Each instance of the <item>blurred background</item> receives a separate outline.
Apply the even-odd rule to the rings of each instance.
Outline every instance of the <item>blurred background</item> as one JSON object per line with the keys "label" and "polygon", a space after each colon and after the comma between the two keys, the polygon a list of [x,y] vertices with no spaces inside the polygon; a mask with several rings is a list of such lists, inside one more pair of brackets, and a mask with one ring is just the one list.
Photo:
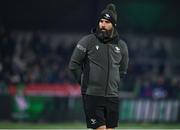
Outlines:
{"label": "blurred background", "polygon": [[[68,70],[68,65],[70,57],[75,46],[80,38],[90,33],[91,29],[97,25],[97,20],[101,11],[109,3],[113,2],[116,6],[118,14],[118,24],[117,28],[121,38],[126,41],[129,49],[130,60],[128,74],[119,87],[120,93],[120,114],[119,112],[120,123],[137,123],[139,126],[143,123],[150,123],[155,126],[158,124],[176,124],[176,128],[180,128],[180,56],[180,40],[179,36],[180,32],[180,13],[179,2],[170,0],[113,0],[78,0],[74,1],[66,0],[7,0],[5,1],[0,1],[0,122],[43,123],[47,124],[52,123],[77,122],[84,124],[85,122],[81,99],[80,88]],[[0,123],[0,127],[8,128],[7,127]],[[83,124],[81,128],[86,128]]]}

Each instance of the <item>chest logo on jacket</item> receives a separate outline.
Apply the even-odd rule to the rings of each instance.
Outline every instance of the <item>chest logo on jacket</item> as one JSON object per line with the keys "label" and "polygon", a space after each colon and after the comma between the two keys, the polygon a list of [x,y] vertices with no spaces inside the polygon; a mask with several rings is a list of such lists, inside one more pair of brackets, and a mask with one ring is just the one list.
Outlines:
{"label": "chest logo on jacket", "polygon": [[120,53],[120,48],[116,46],[115,48],[115,52],[118,53]]}

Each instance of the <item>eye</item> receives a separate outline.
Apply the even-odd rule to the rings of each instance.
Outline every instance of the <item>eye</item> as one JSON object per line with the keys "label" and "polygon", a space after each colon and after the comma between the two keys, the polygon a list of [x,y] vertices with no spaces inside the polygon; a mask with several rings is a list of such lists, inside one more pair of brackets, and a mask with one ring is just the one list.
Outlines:
{"label": "eye", "polygon": [[106,20],[105,23],[110,23],[110,21]]}
{"label": "eye", "polygon": [[105,21],[101,20],[100,19],[100,23],[103,23]]}

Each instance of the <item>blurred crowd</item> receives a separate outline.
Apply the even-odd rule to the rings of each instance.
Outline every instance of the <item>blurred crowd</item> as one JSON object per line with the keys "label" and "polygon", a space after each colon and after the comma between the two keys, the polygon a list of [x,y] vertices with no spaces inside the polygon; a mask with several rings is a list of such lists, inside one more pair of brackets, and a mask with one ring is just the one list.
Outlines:
{"label": "blurred crowd", "polygon": [[[7,86],[10,84],[15,84],[22,83],[26,84],[33,83],[76,83],[76,82],[68,70],[68,63],[73,50],[77,42],[84,34],[64,34],[52,32],[36,31],[31,31],[27,32],[21,31],[11,31],[6,30],[2,27],[0,27],[0,88],[3,86]],[[180,55],[177,49],[178,44],[179,40],[177,38],[165,36],[143,35],[128,34],[124,34],[124,39],[128,44],[130,59],[128,74],[122,81],[120,89],[124,91],[132,92],[136,97],[152,98],[156,98],[160,99],[165,98],[180,98],[179,89],[180,91],[180,78],[179,74],[180,70],[180,62],[177,61]]]}
{"label": "blurred crowd", "polygon": [[68,68],[67,68],[70,56],[72,52],[73,46],[73,44],[69,44],[69,46],[65,45],[67,43],[66,39],[61,39],[61,37],[60,36],[61,41],[55,41],[60,43],[58,43],[52,44],[53,40],[57,40],[55,39],[59,37],[53,38],[50,36],[54,34],[46,34],[44,35],[40,32],[7,32],[3,32],[1,29],[0,47],[1,51],[0,52],[0,57],[2,62],[0,64],[0,79],[1,81],[5,81],[7,83],[12,83],[14,84],[23,82],[24,83],[43,83],[41,82],[50,83],[57,83],[72,82],[76,82],[72,78],[68,72]]}

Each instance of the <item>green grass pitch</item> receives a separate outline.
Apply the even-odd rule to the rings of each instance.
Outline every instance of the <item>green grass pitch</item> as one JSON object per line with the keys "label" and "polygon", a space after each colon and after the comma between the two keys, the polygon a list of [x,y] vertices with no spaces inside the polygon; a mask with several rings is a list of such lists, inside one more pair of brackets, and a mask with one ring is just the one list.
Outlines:
{"label": "green grass pitch", "polygon": [[[0,122],[0,129],[86,129],[86,127],[85,123],[78,122],[66,123],[24,123],[20,122],[16,123],[8,122]],[[180,124],[172,124],[168,123],[164,124],[156,124],[150,123],[152,124],[146,123],[122,123],[121,125],[120,123],[118,129],[150,129],[180,129]]]}

